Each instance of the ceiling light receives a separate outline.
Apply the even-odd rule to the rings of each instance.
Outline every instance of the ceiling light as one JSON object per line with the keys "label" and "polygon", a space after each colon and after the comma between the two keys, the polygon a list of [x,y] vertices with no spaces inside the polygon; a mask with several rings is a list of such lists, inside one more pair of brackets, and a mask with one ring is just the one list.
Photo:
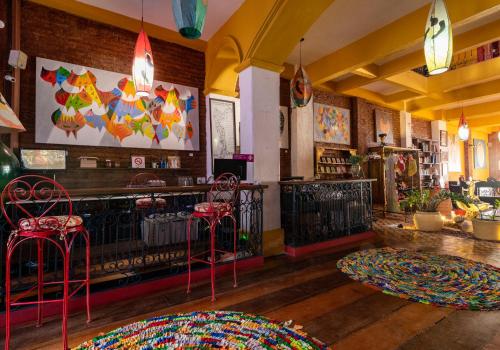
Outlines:
{"label": "ceiling light", "polygon": [[[148,37],[143,27],[143,13],[141,19],[141,30],[138,36],[135,47],[132,71],[132,76],[136,91],[136,95],[143,96],[147,96],[149,95],[153,85],[154,75],[154,65],[151,47]],[[143,0],[142,2],[142,14],[143,12]]]}
{"label": "ceiling light", "polygon": [[203,31],[208,4],[208,0],[172,0],[172,7],[175,20],[179,33],[184,37],[190,39],[198,39],[201,35]]}
{"label": "ceiling light", "polygon": [[429,13],[425,29],[424,40],[424,50],[427,68],[430,75],[434,75],[442,73],[448,70],[450,66],[453,52],[453,41],[451,23],[449,18],[444,0],[434,0]]}
{"label": "ceiling light", "polygon": [[299,66],[297,71],[295,75],[290,84],[291,86],[290,90],[291,92],[291,99],[294,105],[298,107],[305,107],[311,99],[312,95],[312,85],[301,63],[301,46],[304,39],[302,38],[299,44]]}
{"label": "ceiling light", "polygon": [[470,130],[466,121],[465,118],[463,111],[462,112],[459,123],[458,129],[458,133],[459,139],[463,141],[467,141],[469,138]]}

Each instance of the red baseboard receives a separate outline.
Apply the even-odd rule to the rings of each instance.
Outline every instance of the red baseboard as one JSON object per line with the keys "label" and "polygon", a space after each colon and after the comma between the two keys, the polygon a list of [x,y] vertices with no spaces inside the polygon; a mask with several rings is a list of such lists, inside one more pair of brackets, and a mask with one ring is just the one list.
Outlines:
{"label": "red baseboard", "polygon": [[[115,288],[91,294],[91,309],[104,305],[130,299],[176,287],[183,285],[187,285],[187,273],[171,276],[161,279],[150,280],[144,282],[123,287]],[[11,325],[28,323],[36,320],[36,307],[28,307],[15,311],[11,312]],[[238,271],[250,269],[264,265],[264,256],[256,256],[238,261],[237,266]],[[43,317],[50,317],[62,313],[62,307],[61,303],[50,303],[43,306]],[[192,282],[194,283],[210,279],[210,271],[208,267],[203,269],[195,270],[191,273]],[[81,296],[70,299],[69,312],[71,313],[83,310],[85,309],[85,297]],[[226,263],[216,267],[216,275],[220,276],[232,272],[232,263]],[[5,313],[0,314],[0,327],[5,327]]]}
{"label": "red baseboard", "polygon": [[367,231],[365,232],[331,240],[298,247],[285,246],[285,250],[286,254],[293,257],[297,257],[305,255],[314,252],[334,247],[342,246],[373,238],[376,234],[372,231]]}

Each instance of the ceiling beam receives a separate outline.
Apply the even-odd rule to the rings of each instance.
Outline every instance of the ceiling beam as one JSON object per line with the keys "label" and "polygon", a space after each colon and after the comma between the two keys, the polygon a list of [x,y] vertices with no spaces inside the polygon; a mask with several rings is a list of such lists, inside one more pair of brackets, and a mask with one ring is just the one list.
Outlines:
{"label": "ceiling beam", "polygon": [[473,105],[465,106],[462,108],[455,108],[442,111],[442,115],[445,120],[449,121],[458,120],[463,110],[464,114],[467,118],[471,118],[496,114],[500,113],[500,100],[496,101],[480,103]]}
{"label": "ceiling beam", "polygon": [[375,64],[369,64],[369,65],[362,67],[359,68],[353,71],[353,74],[355,74],[359,76],[371,79],[376,78],[378,75],[378,66]]}
{"label": "ceiling beam", "polygon": [[444,74],[433,76],[427,78],[427,84],[429,93],[436,93],[447,92],[455,89],[462,88],[491,80],[500,79],[500,57],[491,59],[449,71]]}
{"label": "ceiling beam", "polygon": [[437,99],[429,97],[414,100],[407,102],[407,112],[415,112],[427,109],[434,109],[440,106],[452,103],[480,98],[486,96],[494,95],[500,93],[500,79],[483,83],[456,90],[442,94],[441,98]]}
{"label": "ceiling beam", "polygon": [[[387,77],[407,71],[425,64],[425,57],[422,49],[405,55],[378,66],[378,76],[372,79],[364,77],[357,76],[344,79],[337,84],[338,91],[342,92],[365,85],[378,80],[386,79]],[[454,54],[458,53],[475,46],[478,46],[496,40],[500,39],[500,19],[456,36],[454,36]]]}
{"label": "ceiling beam", "polygon": [[427,78],[419,74],[412,71],[408,71],[386,78],[385,80],[405,88],[407,90],[421,94],[428,94],[427,82]]}

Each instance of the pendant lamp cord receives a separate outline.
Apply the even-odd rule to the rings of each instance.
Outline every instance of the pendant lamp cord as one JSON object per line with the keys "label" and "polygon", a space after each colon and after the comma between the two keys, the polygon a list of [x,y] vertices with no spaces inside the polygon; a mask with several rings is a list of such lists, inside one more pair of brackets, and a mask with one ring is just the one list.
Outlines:
{"label": "pendant lamp cord", "polygon": [[302,50],[301,52],[302,43],[304,40],[304,38],[301,38],[299,44],[299,66],[302,67],[301,61],[302,53],[301,54]]}
{"label": "pendant lamp cord", "polygon": [[141,0],[141,30],[143,26],[143,22],[144,8],[144,0]]}

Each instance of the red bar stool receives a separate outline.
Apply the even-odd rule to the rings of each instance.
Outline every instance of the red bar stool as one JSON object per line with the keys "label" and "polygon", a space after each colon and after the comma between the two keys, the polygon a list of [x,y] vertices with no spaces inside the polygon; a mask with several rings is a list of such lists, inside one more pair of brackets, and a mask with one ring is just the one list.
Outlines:
{"label": "red bar stool", "polygon": [[[86,288],[86,300],[87,322],[90,322],[90,244],[89,235],[80,217],[72,215],[72,202],[66,190],[57,182],[49,178],[36,175],[25,175],[10,181],[3,190],[0,200],[1,208],[4,216],[12,228],[7,244],[6,257],[6,294],[5,298],[6,310],[6,327],[5,350],[9,349],[10,335],[10,310],[12,306],[29,305],[37,305],[37,326],[41,326],[43,317],[43,304],[61,302],[63,307],[62,324],[63,349],[68,349],[67,334],[68,300],[84,287]],[[11,298],[11,259],[14,252],[22,243],[31,242],[35,239],[37,246],[38,274],[36,285],[12,299]],[[55,246],[63,259],[63,281],[44,282],[44,246],[46,242]],[[75,239],[78,235],[82,235],[85,241],[86,249],[86,264],[85,279],[70,280],[70,255]],[[43,290],[45,286],[50,286],[63,284],[63,298],[44,300]],[[51,215],[52,211],[61,203],[68,208],[68,215]],[[36,288],[38,296],[37,301],[20,301]],[[29,212],[34,205],[40,208],[41,214],[34,215]],[[71,294],[69,289],[70,285],[75,286]],[[15,219],[14,211],[18,214],[19,219]]]}
{"label": "red bar stool", "polygon": [[[149,173],[139,173],[133,177],[127,187],[132,188],[158,187],[165,187],[165,181],[159,179],[157,175]],[[149,197],[140,198],[136,200],[136,209],[162,208],[166,208],[166,200],[162,198],[158,198],[153,195]]]}
{"label": "red bar stool", "polygon": [[[187,293],[190,293],[191,281],[191,261],[201,262],[210,265],[212,301],[215,301],[215,266],[218,261],[216,261],[216,253],[229,254],[233,254],[233,265],[234,287],[237,288],[236,269],[237,247],[237,223],[234,214],[234,206],[237,196],[239,184],[238,178],[234,174],[228,173],[224,173],[217,178],[213,184],[207,196],[208,202],[199,203],[195,205],[194,210],[188,221],[187,239],[188,243],[188,284]],[[193,218],[202,219],[208,223],[210,231],[210,250],[199,253],[195,255],[191,255],[191,226]],[[232,218],[234,230],[233,228],[234,237],[233,252],[226,251],[215,248],[215,239],[216,227],[224,217]],[[210,260],[206,260],[198,257],[206,254],[210,252]]]}

